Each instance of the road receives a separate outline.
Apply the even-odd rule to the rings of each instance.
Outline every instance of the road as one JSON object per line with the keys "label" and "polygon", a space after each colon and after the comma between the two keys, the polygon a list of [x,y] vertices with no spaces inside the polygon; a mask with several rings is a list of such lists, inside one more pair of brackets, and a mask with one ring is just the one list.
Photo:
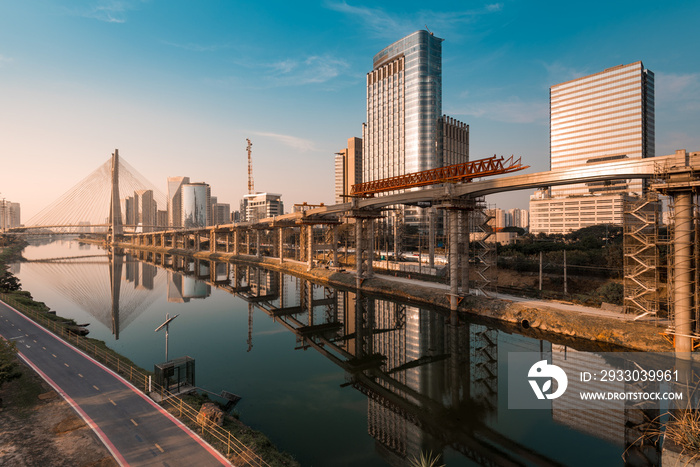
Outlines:
{"label": "road", "polygon": [[95,432],[121,466],[210,466],[231,465],[224,457],[175,418],[129,383],[101,364],[68,344],[4,303],[0,301],[0,336],[15,342],[20,357],[36,371],[66,400]]}

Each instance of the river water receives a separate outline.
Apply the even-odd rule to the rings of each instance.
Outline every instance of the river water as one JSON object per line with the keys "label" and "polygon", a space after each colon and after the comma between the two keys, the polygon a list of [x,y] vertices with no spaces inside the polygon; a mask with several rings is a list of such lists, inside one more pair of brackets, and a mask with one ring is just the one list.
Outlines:
{"label": "river water", "polygon": [[166,257],[164,268],[160,258],[145,257],[141,262],[134,253],[110,257],[98,247],[65,240],[27,246],[23,255],[28,260],[11,266],[24,288],[61,315],[89,325],[90,336],[105,341],[108,346],[147,370],[166,360],[165,332],[154,330],[169,316],[179,315],[169,326],[168,358],[188,356],[195,360],[197,386],[218,394],[223,390],[242,396],[235,409],[244,423],[265,433],[279,448],[292,454],[304,466],[406,466],[423,452],[441,453],[446,466],[478,465],[649,465],[634,447],[626,464],[621,455],[640,436],[633,428],[639,418],[623,406],[601,411],[574,409],[552,403],[550,410],[509,410],[507,365],[509,352],[552,352],[553,356],[582,364],[595,358],[595,353],[502,330],[479,322],[461,321],[458,327],[450,325],[447,311],[431,310],[320,286],[293,276],[231,264],[220,264]]}

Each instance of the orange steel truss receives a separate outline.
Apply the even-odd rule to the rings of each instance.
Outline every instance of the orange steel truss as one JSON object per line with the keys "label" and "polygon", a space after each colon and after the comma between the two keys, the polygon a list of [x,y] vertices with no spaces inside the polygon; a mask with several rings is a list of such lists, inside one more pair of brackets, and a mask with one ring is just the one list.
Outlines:
{"label": "orange steel truss", "polygon": [[521,158],[515,160],[513,155],[506,159],[502,156],[498,159],[495,155],[491,157],[454,165],[377,180],[353,185],[351,189],[351,196],[368,197],[376,193],[404,189],[448,182],[452,183],[470,180],[476,178],[491,175],[495,175],[513,172],[529,168],[521,164]]}

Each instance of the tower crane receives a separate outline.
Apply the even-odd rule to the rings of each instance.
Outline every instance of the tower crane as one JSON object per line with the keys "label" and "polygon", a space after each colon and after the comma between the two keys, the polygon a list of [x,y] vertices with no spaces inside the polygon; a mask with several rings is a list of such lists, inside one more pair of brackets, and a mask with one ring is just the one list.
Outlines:
{"label": "tower crane", "polygon": [[246,139],[247,143],[248,167],[248,194],[254,194],[254,186],[252,170],[252,144],[249,138]]}

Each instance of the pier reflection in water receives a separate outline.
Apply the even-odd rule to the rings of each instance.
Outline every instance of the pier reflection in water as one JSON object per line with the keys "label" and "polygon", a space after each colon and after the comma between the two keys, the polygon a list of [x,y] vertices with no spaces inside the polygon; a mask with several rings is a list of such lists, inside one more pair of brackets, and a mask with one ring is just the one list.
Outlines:
{"label": "pier reflection in water", "polygon": [[167,311],[183,315],[171,328],[171,356],[189,355],[197,359],[197,383],[213,391],[225,389],[244,396],[239,408],[242,420],[267,433],[279,447],[294,454],[305,465],[409,465],[409,460],[423,452],[443,453],[446,465],[626,465],[621,456],[628,447],[627,465],[656,465],[656,450],[633,447],[647,423],[659,413],[645,413],[619,400],[602,411],[579,410],[553,402],[551,411],[508,410],[507,405],[507,352],[552,352],[555,365],[573,365],[580,371],[602,368],[594,353],[576,351],[569,346],[538,340],[462,319],[451,319],[448,311],[423,309],[350,291],[331,288],[278,272],[237,264],[211,262],[143,252],[108,255],[91,247],[86,253],[66,260],[39,258],[22,265],[20,279],[39,298],[53,304],[51,294],[41,287],[49,286],[94,317],[91,333],[147,369],[162,359],[162,341],[151,332]]}

